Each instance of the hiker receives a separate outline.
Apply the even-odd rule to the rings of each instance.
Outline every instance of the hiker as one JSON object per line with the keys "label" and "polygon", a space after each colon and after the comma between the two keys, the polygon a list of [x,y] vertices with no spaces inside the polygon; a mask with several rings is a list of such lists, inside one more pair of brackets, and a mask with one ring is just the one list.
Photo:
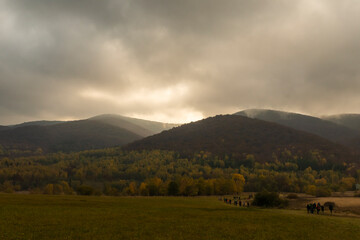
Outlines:
{"label": "hiker", "polygon": [[240,199],[239,204],[240,208],[241,207],[242,203]]}
{"label": "hiker", "polygon": [[307,207],[307,212],[309,215],[310,209],[310,204],[307,204],[306,209]]}
{"label": "hiker", "polygon": [[231,206],[231,199],[229,199],[229,203]]}
{"label": "hiker", "polygon": [[329,209],[331,213],[332,216],[333,206],[332,204],[329,205]]}
{"label": "hiker", "polygon": [[320,203],[318,203],[316,208],[317,212],[318,215],[320,211],[321,206],[320,208]]}
{"label": "hiker", "polygon": [[237,200],[234,200],[234,205],[237,206],[237,202],[238,204]]}
{"label": "hiker", "polygon": [[323,215],[324,213],[324,205],[321,205],[321,211]]}
{"label": "hiker", "polygon": [[250,205],[249,201],[248,203],[247,201],[247,207],[251,206]]}
{"label": "hiker", "polygon": [[311,214],[315,213],[314,212],[314,209],[313,204],[309,204]]}

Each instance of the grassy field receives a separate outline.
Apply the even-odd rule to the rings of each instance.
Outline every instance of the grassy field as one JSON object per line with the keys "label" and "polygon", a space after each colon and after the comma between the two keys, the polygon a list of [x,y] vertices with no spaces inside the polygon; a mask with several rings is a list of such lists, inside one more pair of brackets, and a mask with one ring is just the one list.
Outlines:
{"label": "grassy field", "polygon": [[0,239],[139,239],[328,239],[358,239],[360,230],[360,219],[310,215],[303,211],[270,209],[242,208],[226,205],[215,197],[193,198],[171,197],[154,197],[150,198],[140,197],[91,197],[0,194]]}

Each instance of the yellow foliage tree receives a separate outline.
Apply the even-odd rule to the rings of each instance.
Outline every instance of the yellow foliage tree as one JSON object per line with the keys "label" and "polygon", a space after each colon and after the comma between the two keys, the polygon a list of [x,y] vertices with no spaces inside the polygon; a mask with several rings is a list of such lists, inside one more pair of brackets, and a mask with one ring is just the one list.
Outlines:
{"label": "yellow foliage tree", "polygon": [[322,179],[316,179],[315,181],[315,185],[319,186],[323,186],[327,184],[327,180],[324,178],[320,178]]}
{"label": "yellow foliage tree", "polygon": [[307,188],[306,193],[312,195],[316,195],[316,191],[317,189],[315,185],[308,185]]}
{"label": "yellow foliage tree", "polygon": [[345,190],[352,190],[353,187],[356,181],[355,178],[351,177],[345,177],[341,179],[341,185],[344,189]]}
{"label": "yellow foliage tree", "polygon": [[137,193],[137,189],[136,184],[135,182],[131,182],[128,187],[127,192],[127,194],[131,195],[135,195]]}
{"label": "yellow foliage tree", "polygon": [[139,187],[139,193],[144,196],[150,195],[149,194],[149,192],[147,188],[147,184],[143,182],[142,182]]}
{"label": "yellow foliage tree", "polygon": [[63,189],[64,194],[68,194],[69,195],[73,194],[73,190],[69,185],[67,182],[63,181],[60,182],[60,183]]}
{"label": "yellow foliage tree", "polygon": [[245,180],[244,176],[240,174],[233,174],[232,177],[232,179],[234,183],[234,189],[237,194],[241,193],[242,192],[244,188]]}
{"label": "yellow foliage tree", "polygon": [[47,184],[44,190],[44,193],[47,194],[53,194],[54,186],[53,184]]}

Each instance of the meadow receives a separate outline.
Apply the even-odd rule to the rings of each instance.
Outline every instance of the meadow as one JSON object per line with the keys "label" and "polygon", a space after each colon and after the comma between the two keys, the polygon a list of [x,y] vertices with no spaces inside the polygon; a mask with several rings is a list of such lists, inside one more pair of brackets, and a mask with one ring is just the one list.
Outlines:
{"label": "meadow", "polygon": [[122,197],[68,196],[62,195],[54,196],[42,195],[0,194],[0,239],[124,239],[328,239],[358,239],[360,230],[360,219],[329,216],[308,215],[305,210],[288,210],[235,207],[225,204],[216,197]]}

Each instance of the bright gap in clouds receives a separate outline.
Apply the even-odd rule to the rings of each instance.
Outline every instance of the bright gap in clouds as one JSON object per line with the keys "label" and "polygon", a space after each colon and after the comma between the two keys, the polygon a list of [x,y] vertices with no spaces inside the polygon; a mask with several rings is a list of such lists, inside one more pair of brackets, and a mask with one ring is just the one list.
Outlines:
{"label": "bright gap in clouds", "polygon": [[161,122],[168,123],[176,123],[178,124],[183,123],[187,123],[197,121],[203,119],[204,117],[202,113],[195,111],[191,109],[177,109],[173,111],[164,111],[167,113],[156,113],[147,115],[145,114],[131,114],[127,115],[127,116],[135,118]]}
{"label": "bright gap in clouds", "polygon": [[178,84],[174,86],[154,89],[148,89],[144,88],[140,89],[135,92],[134,91],[116,94],[108,91],[91,88],[85,89],[79,92],[80,97],[103,104],[114,105],[120,109],[125,109],[129,105],[134,106],[138,105],[140,109],[133,108],[128,111],[122,111],[120,115],[137,118],[168,123],[185,123],[199,120],[204,118],[203,114],[188,107],[182,107],[179,103],[187,97],[188,91],[188,87],[183,84]]}

